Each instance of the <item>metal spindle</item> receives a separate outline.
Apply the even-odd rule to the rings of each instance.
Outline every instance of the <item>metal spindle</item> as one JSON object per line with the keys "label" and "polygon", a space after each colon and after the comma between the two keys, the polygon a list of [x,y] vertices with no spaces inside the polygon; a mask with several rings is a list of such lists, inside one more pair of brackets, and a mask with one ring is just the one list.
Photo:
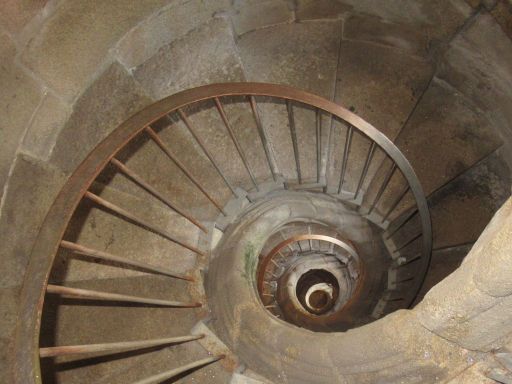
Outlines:
{"label": "metal spindle", "polygon": [[321,114],[320,109],[316,109],[316,145],[317,157],[316,155],[317,161],[317,183],[321,182],[320,181],[321,173],[321,154],[322,148],[321,149],[322,142],[321,144],[322,134],[322,121],[321,123],[322,118]]}
{"label": "metal spindle", "polygon": [[414,237],[407,241],[403,244],[401,246],[397,247],[396,248],[393,252],[398,252],[405,248],[406,247],[411,244],[416,240],[422,236],[422,235],[421,231],[420,233],[414,236]]}
{"label": "metal spindle", "polygon": [[397,269],[403,266],[405,266],[413,262],[420,260],[422,255],[421,253],[418,253],[414,255],[409,259],[406,259],[406,261],[398,265],[399,266],[394,269]]}
{"label": "metal spindle", "polygon": [[161,229],[136,216],[120,207],[103,199],[100,197],[88,191],[83,195],[97,204],[114,212],[139,225],[146,228],[175,243],[193,252],[203,256],[206,254],[197,248],[186,243],[178,239],[172,235]]}
{"label": "metal spindle", "polygon": [[172,301],[139,297],[138,296],[134,296],[90,290],[74,288],[49,284],[47,287],[47,293],[56,294],[66,297],[84,299],[119,302],[126,302],[158,306],[169,307],[194,308],[201,307],[202,303],[186,303],[178,301]]}
{"label": "metal spindle", "polygon": [[382,196],[392,177],[397,167],[395,163],[394,162],[387,174],[384,181],[379,190],[368,212],[368,215],[373,211],[378,202]]}
{"label": "metal spindle", "polygon": [[[308,239],[308,241],[311,253],[313,250],[312,239]],[[308,234],[311,235],[311,228],[308,224]]]}
{"label": "metal spindle", "polygon": [[293,108],[291,100],[287,99],[286,101],[289,123],[290,132],[292,141],[293,148],[297,174],[299,184],[302,184],[302,177],[300,163],[299,153],[298,146],[296,129]]}
{"label": "metal spindle", "polygon": [[344,181],[346,170],[348,159],[353,133],[353,128],[350,124],[347,129],[346,139],[345,141],[343,158],[342,162],[342,166],[339,185],[338,192],[339,195],[342,191],[342,188]]}
{"label": "metal spindle", "polygon": [[[287,243],[286,245],[292,253],[295,251],[291,244],[293,243]],[[283,240],[288,240],[286,236],[280,231],[280,234]]]}
{"label": "metal spindle", "polygon": [[160,383],[164,381],[182,374],[197,368],[200,368],[225,358],[224,354],[219,356],[212,357],[199,360],[194,362],[162,373],[154,375],[142,380],[132,383],[135,384],[153,384]]}
{"label": "metal spindle", "polygon": [[248,173],[250,177],[255,188],[258,190],[256,179],[252,171],[249,166],[247,159],[242,149],[240,144],[236,138],[236,137],[222,105],[222,104],[218,97],[215,97],[214,99],[217,109],[230,136]]}
{"label": "metal spindle", "polygon": [[406,300],[403,298],[392,298],[394,299],[390,299],[384,300],[387,302],[398,302]]}
{"label": "metal spindle", "polygon": [[193,341],[204,338],[204,335],[191,335],[187,336],[134,341],[97,344],[62,346],[39,348],[39,354],[41,358],[61,356],[78,355],[96,353],[106,354],[121,351],[126,352],[160,346],[183,343]]}
{"label": "metal spindle", "polygon": [[402,200],[409,191],[410,190],[410,186],[408,184],[405,189],[401,192],[397,198],[390,207],[384,216],[382,220],[382,223],[384,223],[390,215]]}
{"label": "metal spindle", "polygon": [[393,224],[394,228],[392,229],[388,229],[389,232],[388,232],[384,238],[389,239],[395,234],[418,213],[418,209],[416,208],[406,215],[394,221]]}
{"label": "metal spindle", "polygon": [[181,161],[176,158],[176,157],[164,143],[156,133],[151,127],[146,127],[146,131],[150,137],[161,149],[180,169],[189,179],[205,196],[225,217],[226,214],[220,204],[216,202],[196,178],[192,175]]}
{"label": "metal spindle", "polygon": [[271,271],[270,270],[265,272],[271,275],[269,276],[271,276],[277,279],[278,277],[279,279],[279,276],[275,274]]}
{"label": "metal spindle", "polygon": [[138,175],[132,170],[118,160],[112,157],[111,163],[115,165],[119,170],[130,178],[136,183],[179,214],[195,225],[204,232],[207,232],[206,228],[202,225],[195,219],[173,203],[165,197],[153,187],[146,182]]}
{"label": "metal spindle", "polygon": [[274,181],[277,181],[276,172],[273,161],[272,160],[271,153],[268,140],[265,132],[263,128],[257,107],[256,101],[254,96],[249,96],[249,100],[258,131],[262,145],[264,149],[268,164]]}
{"label": "metal spindle", "polygon": [[364,166],[358,183],[354,197],[354,200],[356,200],[360,191],[367,174],[370,165],[375,152],[376,147],[376,143],[372,141],[372,143],[368,151],[368,152]]}
{"label": "metal spindle", "polygon": [[93,258],[122,264],[143,269],[143,270],[171,277],[189,281],[195,281],[192,277],[170,271],[160,267],[156,267],[140,261],[132,260],[102,251],[93,249],[68,241],[62,240],[60,244],[61,247],[70,250],[77,254],[88,256]]}
{"label": "metal spindle", "polygon": [[237,196],[234,188],[228,180],[216,162],[211,154],[206,147],[204,142],[198,135],[187,116],[180,108],[177,111],[180,117],[185,124],[189,131],[192,135],[203,151],[226,184],[231,191],[234,196]]}
{"label": "metal spindle", "polygon": [[412,281],[416,278],[413,277],[409,277],[411,278],[407,278],[403,280],[397,281],[396,280],[395,284],[401,284]]}

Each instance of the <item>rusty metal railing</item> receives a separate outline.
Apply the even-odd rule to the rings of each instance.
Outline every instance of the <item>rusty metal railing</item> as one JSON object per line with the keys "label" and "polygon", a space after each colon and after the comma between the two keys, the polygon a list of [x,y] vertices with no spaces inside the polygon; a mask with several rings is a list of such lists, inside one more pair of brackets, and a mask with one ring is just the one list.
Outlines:
{"label": "rusty metal railing", "polygon": [[[185,303],[86,290],[47,284],[55,257],[60,247],[94,259],[110,260],[123,265],[139,267],[148,272],[186,280],[193,284],[192,277],[87,247],[64,239],[69,222],[82,199],[87,199],[122,218],[151,231],[182,247],[202,256],[205,251],[183,241],[174,235],[93,193],[88,189],[109,163],[167,206],[205,232],[207,228],[188,211],[172,201],[115,156],[139,135],[147,135],[201,192],[218,211],[225,215],[222,203],[214,198],[209,190],[197,177],[171,150],[153,127],[160,121],[172,115],[181,119],[199,147],[232,194],[236,196],[236,188],[226,175],[185,112],[186,108],[207,100],[212,101],[255,189],[259,187],[251,162],[239,142],[231,125],[223,103],[224,97],[239,97],[253,116],[258,135],[263,149],[271,178],[276,181],[280,171],[271,149],[268,128],[264,126],[257,98],[262,97],[286,104],[287,116],[293,148],[293,155],[298,185],[304,184],[293,105],[304,105],[315,110],[316,183],[321,183],[322,115],[345,122],[347,126],[338,192],[342,192],[346,174],[350,171],[350,153],[353,134],[357,132],[371,143],[353,195],[356,200],[362,193],[362,187],[378,148],[392,164],[370,207],[368,214],[373,212],[394,174],[399,172],[407,182],[406,188],[380,219],[385,222],[407,193],[411,193],[415,201],[415,206],[410,215],[417,215],[420,219],[422,248],[417,268],[418,276],[410,290],[418,293],[429,264],[432,243],[431,224],[427,203],[420,184],[409,162],[392,142],[373,126],[343,107],[318,96],[288,86],[258,83],[229,83],[208,85],[184,91],[166,98],[144,109],[124,122],[96,147],[71,176],[56,199],[44,221],[32,251],[21,296],[21,316],[16,336],[14,362],[15,382],[21,384],[39,383],[41,379],[39,358],[92,351],[107,351],[119,348],[143,348],[149,345],[172,344],[176,342],[192,342],[200,338],[191,335],[183,337],[141,341],[128,344],[119,343],[82,346],[39,347],[41,316],[46,294],[58,294],[83,299],[97,299],[115,302],[128,301],[168,307],[198,307],[201,303]],[[144,379],[140,383],[158,382],[217,361],[224,356],[214,356]],[[400,219],[391,230],[398,231],[408,219]]]}

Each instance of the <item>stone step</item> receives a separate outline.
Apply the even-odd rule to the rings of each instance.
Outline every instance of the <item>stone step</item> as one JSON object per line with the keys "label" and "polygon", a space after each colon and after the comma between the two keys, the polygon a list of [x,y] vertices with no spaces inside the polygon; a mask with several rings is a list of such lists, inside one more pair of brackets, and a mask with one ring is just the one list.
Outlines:
{"label": "stone step", "polygon": [[[399,46],[403,48],[417,48],[411,42],[421,34],[431,47],[450,38],[471,14],[471,7],[463,0],[459,0],[447,2],[437,0],[434,5],[430,0],[421,0],[410,3],[405,3],[394,1],[389,1],[377,3],[371,0],[351,0],[331,1],[297,0],[296,17],[301,21],[308,21],[345,18],[349,19],[347,23],[349,36]],[[358,29],[357,34],[350,34],[351,24],[349,17],[353,15],[366,18],[365,25],[357,24]],[[412,47],[404,46],[404,40],[411,43]],[[386,29],[381,28],[379,23],[386,24]],[[402,36],[405,32],[409,36]]]}
{"label": "stone step", "polygon": [[[437,190],[490,154],[500,146],[502,142],[491,121],[466,98],[443,81],[435,78],[425,93],[411,117],[396,140],[396,144],[411,164],[422,186],[426,197]],[[406,185],[403,178],[396,171],[375,209],[381,215],[387,212]],[[370,185],[363,207],[369,206],[383,182],[383,172],[379,172]],[[389,220],[392,220],[415,204],[410,193],[394,210]]]}
{"label": "stone step", "polygon": [[[117,305],[113,303],[61,298],[55,295],[47,295],[43,316],[41,336],[41,346],[70,345],[114,342],[189,335],[191,329],[197,321],[196,314],[200,310],[194,309],[180,309],[125,305]],[[173,357],[177,363],[183,363],[186,356],[183,345],[166,347],[162,350],[154,350],[115,354],[104,357],[91,356],[84,358],[63,357],[43,360],[43,377],[50,381],[76,383],[91,382],[120,383],[129,376],[120,375],[126,370],[143,375],[148,371],[154,372],[157,362],[162,367],[169,368],[169,358]],[[163,299],[190,301],[191,297],[188,291],[190,283],[161,276],[133,276],[133,277],[101,279],[65,283],[73,287]],[[158,355],[168,357],[156,359]],[[141,352],[150,352],[148,356]]]}
{"label": "stone step", "polygon": [[[238,41],[240,55],[248,81],[267,82],[291,85],[331,99],[334,93],[337,59],[341,25],[339,21],[332,22],[283,24],[249,32],[241,36]],[[288,180],[297,180],[297,171],[286,103],[274,104],[269,103],[264,99],[258,99],[262,123],[269,137],[279,172]],[[298,154],[302,179],[307,180],[317,180],[317,157],[315,111],[294,103],[292,107],[296,131]],[[323,116],[322,121],[321,165],[324,169],[330,120]]]}
{"label": "stone step", "polygon": [[[430,80],[433,70],[432,66],[426,59],[415,57],[394,48],[358,41],[342,41],[337,72],[337,84],[335,101],[363,118],[391,140],[395,139]],[[343,184],[343,189],[355,193],[368,155],[371,143],[367,138],[358,133],[352,135]],[[342,162],[348,130],[344,124],[336,123],[333,132],[330,165],[328,176],[329,188],[334,189],[339,187],[342,170]],[[367,189],[370,182],[384,160],[384,153],[378,148],[374,154],[366,177],[362,186],[363,190]]]}
{"label": "stone step", "polygon": [[[209,357],[202,346],[196,342],[173,346],[157,351],[145,353],[144,357],[139,362],[128,364],[120,371],[113,372],[107,376],[100,379],[97,384],[122,384],[144,379],[153,375],[163,372]],[[229,374],[219,361],[175,378],[171,382],[180,384],[197,383],[204,383],[223,384],[229,382],[231,374]]]}
{"label": "stone step", "polygon": [[[433,252],[430,266],[424,284],[414,303],[421,301],[428,290],[456,269],[493,216],[496,211],[509,196],[510,180],[507,167],[501,154],[497,151],[468,170],[432,195],[428,201],[432,218],[433,236]],[[388,288],[395,291],[400,288],[407,289],[407,285],[411,283],[421,250],[421,237],[414,240],[421,231],[419,216],[415,215],[399,230],[390,237],[386,231],[383,236],[386,247],[396,261],[396,267],[391,269],[388,276]],[[378,309],[384,313],[394,307],[382,304]]]}
{"label": "stone step", "polygon": [[434,248],[441,248],[475,242],[494,215],[510,195],[510,187],[512,183],[509,169],[505,161],[505,154],[501,147],[500,149],[478,163],[428,198],[433,226],[433,234]]}
{"label": "stone step", "polygon": [[[198,254],[135,223],[100,207],[85,198],[79,206],[77,213],[81,219],[71,221],[64,239],[93,249],[144,262],[153,266],[183,274],[192,273],[196,265]],[[186,245],[199,248],[200,239],[204,235],[201,230],[165,205],[147,195],[145,200],[112,188],[96,184],[92,189],[102,198],[128,211],[137,217],[164,231]],[[79,257],[61,248],[50,278],[54,282],[58,282],[127,277],[146,275],[147,272],[112,263],[97,263],[95,259]]]}
{"label": "stone step", "polygon": [[458,246],[435,250],[433,251],[430,266],[424,283],[413,305],[419,303],[428,292],[429,290],[459,267],[465,257],[469,252],[473,244],[468,244],[466,245]]}
{"label": "stone step", "polygon": [[265,379],[258,375],[256,375],[258,374],[247,372],[251,370],[247,370],[243,372],[245,373],[234,373],[229,384],[272,384],[272,382]]}
{"label": "stone step", "polygon": [[[500,149],[479,162],[435,192],[428,199],[432,222],[433,236],[433,249],[451,247],[475,242],[496,211],[508,199],[511,182],[508,167],[504,159],[504,155]],[[417,214],[412,219],[385,242],[391,251],[408,241],[421,232],[421,226]]]}
{"label": "stone step", "polygon": [[[253,188],[249,172],[260,182],[271,177],[250,104],[245,98],[228,98],[220,98],[228,122],[247,160],[248,171],[214,103],[205,101],[193,107],[183,109],[191,128],[204,144],[205,148],[218,166],[220,174],[216,169],[181,118],[176,113],[154,128],[162,141],[210,195],[222,206],[233,196],[223,177],[227,179],[233,190],[240,187],[246,190]],[[186,35],[161,48],[158,52],[134,69],[134,78],[153,99],[159,99],[182,90],[212,82],[246,81],[229,21],[221,17],[197,27]],[[145,137],[140,137],[125,156],[128,165],[140,174],[146,175],[156,188],[169,195],[181,206],[188,207],[196,214],[211,222],[219,212],[162,151]],[[110,183],[116,184],[116,188],[129,188],[118,180],[115,176]],[[219,44],[214,45],[208,43],[213,35]]]}

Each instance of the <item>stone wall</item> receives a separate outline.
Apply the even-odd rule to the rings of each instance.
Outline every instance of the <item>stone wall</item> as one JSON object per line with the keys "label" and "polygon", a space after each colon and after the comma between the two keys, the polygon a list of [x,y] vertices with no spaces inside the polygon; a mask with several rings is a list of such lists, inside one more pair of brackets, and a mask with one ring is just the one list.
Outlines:
{"label": "stone wall", "polygon": [[[0,382],[6,373],[6,356],[16,322],[16,302],[33,241],[48,209],[66,179],[92,148],[127,117],[157,99],[186,88],[217,81],[271,81],[288,83],[345,103],[371,122],[385,120],[384,128],[396,134],[409,115],[392,102],[381,112],[376,112],[370,102],[382,98],[381,79],[390,80],[398,67],[405,71],[413,67],[422,73],[410,75],[419,83],[399,89],[394,97],[413,107],[421,90],[428,87],[433,76],[447,83],[452,91],[462,94],[481,114],[484,123],[496,130],[491,152],[504,141],[509,146],[512,103],[511,89],[512,75],[509,64],[512,60],[511,26],[507,1],[483,2],[455,0],[449,1],[418,1],[404,8],[401,2],[391,0],[380,6],[371,1],[284,1],[223,0],[75,1],[53,0],[26,2],[4,0],[0,17],[0,174],[0,233],[2,246],[0,252],[0,300],[3,310],[0,322]],[[380,69],[382,78],[346,75],[342,89],[336,86],[340,66],[349,66],[350,62],[339,61],[339,48],[346,46],[347,55],[358,55],[357,47],[364,43],[375,56],[385,47],[390,62]],[[493,212],[490,207],[474,223],[478,234]],[[358,92],[361,80],[370,87],[364,98]],[[320,61],[304,62],[305,57],[321,57]],[[509,151],[499,158],[510,162]],[[288,47],[282,55],[276,53],[281,47]],[[373,66],[367,73],[378,73]],[[398,53],[396,62],[390,52]]]}

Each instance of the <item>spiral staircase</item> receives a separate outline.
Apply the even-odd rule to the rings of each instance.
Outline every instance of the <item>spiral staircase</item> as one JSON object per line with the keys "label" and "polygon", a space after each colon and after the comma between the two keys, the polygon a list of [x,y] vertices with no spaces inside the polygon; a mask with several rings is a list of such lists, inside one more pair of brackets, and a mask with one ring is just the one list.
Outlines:
{"label": "spiral staircase", "polygon": [[[344,2],[297,2],[291,5],[295,19],[245,30],[255,20],[243,19],[250,6],[233,3],[229,16],[217,10],[212,18],[138,63],[133,52],[118,61],[129,68],[128,86],[119,62],[104,71],[122,84],[113,95],[106,92],[100,80],[79,97],[48,161],[69,175],[47,211],[32,244],[17,308],[19,314],[11,342],[11,383],[437,383],[512,383],[512,342],[510,338],[507,245],[496,246],[509,237],[510,140],[503,106],[512,72],[497,56],[476,54],[468,46],[495,38],[496,18],[485,1],[471,10],[468,5],[426,5],[422,11],[440,24],[427,24],[423,34],[398,19],[391,2],[378,17],[364,1],[345,10]],[[117,97],[129,105],[109,131],[98,135],[101,113],[115,114],[106,103]],[[162,25],[160,11],[135,28],[155,28]],[[496,60],[493,75],[483,73],[476,60]],[[131,82],[150,96],[141,103],[133,100]],[[495,104],[479,104],[473,100],[495,95]],[[127,35],[116,48],[117,54],[126,48]],[[277,2],[267,2],[277,16]],[[503,205],[480,238],[483,229]]]}

